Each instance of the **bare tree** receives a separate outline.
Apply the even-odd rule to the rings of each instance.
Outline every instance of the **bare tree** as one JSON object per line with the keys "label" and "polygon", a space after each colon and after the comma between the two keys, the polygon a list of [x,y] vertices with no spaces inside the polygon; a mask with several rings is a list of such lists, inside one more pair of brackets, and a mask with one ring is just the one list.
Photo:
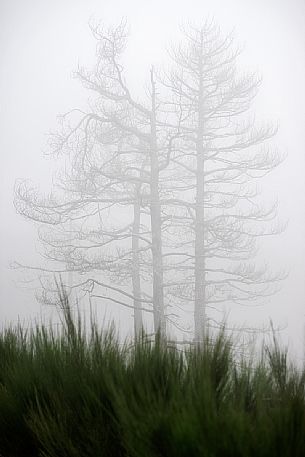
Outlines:
{"label": "bare tree", "polygon": [[[150,73],[150,88],[146,102],[140,102],[133,97],[126,83],[121,58],[125,48],[127,33],[126,23],[122,22],[118,27],[105,30],[101,26],[92,27],[92,32],[97,41],[97,64],[92,72],[79,67],[77,75],[84,87],[95,94],[95,100],[91,102],[87,112],[75,109],[63,117],[63,131],[53,136],[51,145],[55,153],[65,153],[71,155],[71,166],[57,180],[57,188],[61,190],[61,194],[52,194],[49,198],[41,197],[23,184],[16,187],[16,209],[27,218],[47,224],[59,226],[59,230],[41,234],[41,240],[47,248],[47,259],[65,263],[65,272],[70,268],[79,272],[98,271],[108,275],[112,273],[116,280],[132,279],[132,294],[107,284],[107,288],[129,300],[133,298],[133,304],[129,305],[114,296],[107,298],[135,309],[135,330],[137,334],[141,328],[143,303],[153,304],[154,329],[165,335],[165,316],[163,287],[162,224],[160,194],[160,172],[167,162],[169,136],[159,122],[159,105],[153,67]],[[152,274],[152,296],[143,298],[140,285],[140,265],[146,263],[148,269],[150,261]],[[133,208],[133,220],[122,226],[123,216],[117,225],[106,224],[106,220],[118,220],[119,207]],[[85,283],[91,283],[91,291],[96,286],[106,286],[100,279],[92,278]],[[77,224],[76,230],[72,235],[67,228],[69,220]],[[102,247],[99,259],[89,254]],[[126,248],[126,239],[131,239],[130,248]],[[76,243],[71,245],[71,235],[75,236]],[[151,251],[151,262],[148,254],[144,262],[145,253]],[[125,212],[128,221],[130,210]],[[93,296],[106,297],[97,293]],[[145,223],[140,222],[144,215]],[[94,223],[99,228],[93,229]]]}
{"label": "bare tree", "polygon": [[151,68],[146,97],[141,100],[130,91],[122,61],[127,38],[126,22],[122,22],[119,26],[106,30],[99,26],[91,26],[96,42],[96,65],[92,72],[80,67],[76,73],[83,86],[93,94],[86,111],[75,109],[63,116],[62,130],[51,137],[51,148],[54,153],[67,157],[66,165],[56,179],[55,191],[48,196],[42,196],[23,182],[16,185],[15,204],[18,212],[44,226],[39,233],[46,259],[54,263],[55,267],[38,268],[43,272],[75,272],[72,288],[82,288],[93,297],[111,301],[134,310],[135,336],[141,332],[144,312],[153,313],[154,331],[166,334],[166,321],[179,326],[178,316],[168,311],[171,306],[194,304],[195,342],[202,342],[208,322],[207,308],[215,308],[226,302],[245,303],[274,292],[274,286],[279,277],[257,267],[251,259],[256,254],[256,240],[261,236],[277,233],[278,228],[271,223],[276,213],[276,204],[264,209],[259,203],[259,195],[255,182],[275,168],[283,159],[269,144],[277,130],[268,125],[258,127],[250,116],[252,103],[260,85],[260,79],[253,75],[238,76],[236,66],[239,52],[234,49],[232,35],[223,37],[215,24],[206,23],[200,28],[190,27],[184,31],[185,42],[171,50],[172,70],[163,78],[158,78],[155,69]]}
{"label": "bare tree", "polygon": [[171,98],[168,97],[168,109],[176,115],[179,135],[172,161],[180,170],[180,180],[185,183],[184,191],[177,190],[173,199],[168,201],[167,208],[171,207],[171,224],[181,226],[181,219],[186,229],[184,239],[180,236],[180,262],[184,276],[173,293],[177,299],[194,301],[195,341],[202,341],[207,324],[206,309],[230,301],[246,303],[270,293],[274,293],[274,284],[282,275],[273,275],[265,269],[259,269],[249,262],[256,252],[256,241],[258,237],[275,233],[280,229],[270,222],[276,216],[276,204],[265,209],[260,205],[255,181],[273,170],[282,160],[281,155],[271,147],[269,140],[276,134],[276,128],[269,125],[256,126],[253,116],[249,116],[252,103],[260,85],[260,80],[255,74],[238,74],[236,68],[239,51],[234,49],[232,34],[223,37],[215,24],[207,22],[200,28],[190,26],[184,30],[185,41],[171,50],[173,68],[163,82],[171,92]]}

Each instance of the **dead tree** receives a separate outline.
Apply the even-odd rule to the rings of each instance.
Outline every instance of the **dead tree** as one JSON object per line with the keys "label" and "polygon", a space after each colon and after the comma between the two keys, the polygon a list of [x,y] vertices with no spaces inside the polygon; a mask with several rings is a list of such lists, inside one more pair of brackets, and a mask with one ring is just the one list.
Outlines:
{"label": "dead tree", "polygon": [[[58,154],[69,154],[71,158],[69,171],[63,172],[57,181],[57,187],[62,191],[47,198],[41,197],[23,184],[16,186],[16,210],[26,217],[44,224],[58,227],[57,231],[42,232],[41,240],[47,249],[46,258],[66,265],[65,271],[71,269],[80,273],[99,272],[117,281],[132,280],[132,293],[93,277],[85,281],[86,286],[90,285],[91,293],[135,309],[135,332],[139,333],[142,322],[142,312],[144,304],[152,304],[155,331],[165,335],[165,313],[163,285],[162,226],[160,191],[160,171],[168,161],[168,149],[169,135],[159,121],[159,105],[153,67],[150,73],[150,92],[145,102],[139,102],[128,89],[121,60],[125,47],[127,35],[126,24],[122,22],[118,27],[105,30],[99,26],[91,28],[97,43],[97,65],[91,72],[79,67],[76,75],[85,88],[93,92],[95,96],[87,111],[73,110],[63,117],[63,131],[53,136],[51,144],[53,151]],[[152,295],[143,297],[140,286],[141,263],[148,268],[151,262]],[[117,219],[121,207],[129,208],[128,215],[133,211],[133,219],[126,224],[107,225],[104,221]],[[112,290],[116,295],[109,297],[94,291],[99,286]],[[76,243],[71,243],[71,234],[67,226],[70,220],[78,226],[74,234]],[[93,252],[97,248],[103,253],[96,257],[88,255],[89,251]],[[132,306],[123,299],[133,300]],[[131,240],[130,247],[126,247],[127,240]],[[146,256],[145,262],[141,256]]]}
{"label": "dead tree", "polygon": [[180,260],[184,276],[173,293],[175,297],[194,302],[194,315],[195,341],[202,341],[207,327],[206,309],[228,301],[248,303],[257,298],[273,292],[272,287],[280,277],[259,269],[248,261],[255,255],[257,237],[275,233],[280,229],[269,222],[276,216],[276,204],[264,210],[260,205],[255,181],[273,170],[282,160],[280,154],[269,145],[277,129],[269,125],[256,126],[251,113],[251,106],[261,82],[257,76],[252,74],[238,75],[236,68],[239,52],[235,50],[232,35],[223,37],[215,24],[206,22],[201,28],[190,27],[184,30],[184,42],[171,50],[173,69],[163,81],[172,94],[168,101],[168,107],[172,113],[176,112],[179,135],[174,154],[171,158],[174,165],[180,169],[179,177],[185,184],[185,191],[181,192],[176,184],[175,197],[168,201],[167,209],[171,205],[171,221],[181,229],[181,219],[187,230],[179,244]]}
{"label": "dead tree", "polygon": [[280,277],[256,266],[251,260],[256,251],[256,240],[260,237],[278,231],[270,222],[275,218],[276,206],[262,209],[255,183],[281,163],[281,157],[269,144],[277,130],[267,125],[258,127],[250,116],[252,103],[260,85],[260,79],[253,75],[238,76],[236,69],[238,51],[234,51],[232,35],[222,37],[216,25],[205,23],[202,28],[185,30],[185,42],[172,50],[173,70],[160,81],[152,67],[149,77],[149,93],[140,100],[131,93],[122,62],[127,38],[126,24],[122,22],[119,26],[106,30],[99,26],[91,27],[97,46],[97,63],[92,72],[80,67],[76,73],[83,86],[93,94],[86,111],[75,109],[63,117],[63,130],[52,137],[51,146],[53,152],[67,157],[67,165],[56,179],[56,190],[46,198],[23,183],[17,184],[15,201],[17,212],[50,228],[40,230],[40,238],[45,250],[43,255],[56,266],[39,270],[49,272],[75,272],[78,276],[73,287],[84,288],[91,295],[126,306],[134,311],[135,335],[141,331],[144,312],[153,313],[154,331],[166,334],[166,321],[177,324],[168,309],[170,305],[194,303],[195,342],[203,341],[208,319],[206,310],[228,302],[245,303],[273,292],[272,287]]}

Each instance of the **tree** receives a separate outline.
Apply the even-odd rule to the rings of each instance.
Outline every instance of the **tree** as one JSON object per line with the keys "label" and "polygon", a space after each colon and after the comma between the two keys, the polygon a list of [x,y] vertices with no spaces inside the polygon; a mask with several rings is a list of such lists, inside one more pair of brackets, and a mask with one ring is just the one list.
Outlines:
{"label": "tree", "polygon": [[[40,239],[48,249],[46,255],[49,259],[65,263],[65,271],[101,271],[105,274],[114,273],[121,281],[124,274],[132,278],[133,290],[132,295],[108,284],[107,288],[133,301],[131,306],[135,309],[135,327],[138,334],[142,323],[140,303],[153,303],[154,329],[165,335],[165,319],[163,285],[163,267],[161,230],[160,171],[166,162],[168,135],[158,131],[159,124],[158,119],[159,112],[153,67],[150,73],[150,91],[147,103],[141,103],[132,96],[124,78],[124,72],[120,60],[124,50],[127,35],[126,25],[123,21],[119,26],[106,31],[99,27],[92,27],[93,34],[97,41],[97,64],[92,73],[80,67],[76,73],[84,87],[94,92],[97,98],[89,107],[88,112],[73,110],[65,116],[62,132],[53,136],[51,145],[56,153],[69,153],[72,158],[70,170],[66,170],[59,179],[57,187],[61,189],[61,195],[52,195],[48,198],[40,197],[24,183],[16,187],[16,210],[30,219],[60,227],[57,231],[52,230],[52,235],[41,235]],[[99,229],[94,232],[89,227],[94,218],[104,222],[106,212],[111,208],[113,220],[117,217],[118,208],[123,206],[133,207],[134,218],[128,224]],[[140,252],[144,253],[151,249],[152,298],[142,298],[140,288]],[[104,252],[98,261],[88,257],[88,250],[102,247],[113,245],[118,253],[114,256]],[[81,221],[76,230],[78,245],[71,245],[70,235],[66,226],[69,221]],[[142,212],[149,216],[149,228],[144,229],[148,239],[140,232]],[[105,286],[100,280],[90,278],[92,288],[96,285]],[[81,248],[78,240],[86,240],[87,244]],[[131,248],[126,248],[127,239],[132,239]],[[112,301],[121,302],[113,297],[109,297]],[[71,122],[71,116],[77,117]]]}
{"label": "tree", "polygon": [[184,244],[185,250],[181,254],[184,271],[191,270],[191,278],[180,282],[180,290],[184,283],[182,300],[194,299],[194,324],[196,341],[203,340],[206,326],[206,308],[226,301],[247,302],[275,291],[272,286],[283,276],[277,274],[273,275],[265,269],[259,269],[248,262],[255,253],[256,241],[258,237],[279,232],[279,228],[269,224],[276,214],[276,204],[266,209],[259,205],[258,190],[252,183],[268,173],[283,161],[281,155],[268,144],[276,132],[276,128],[269,125],[256,126],[254,119],[246,119],[261,82],[255,74],[245,74],[238,76],[236,68],[239,51],[234,49],[232,34],[223,37],[215,24],[206,22],[201,28],[190,27],[184,30],[185,42],[171,50],[173,69],[164,81],[172,96],[167,103],[176,114],[179,140],[175,155],[171,159],[181,170],[180,175],[188,185],[187,192],[176,192],[176,198],[169,202],[176,210],[171,218],[180,222],[182,216],[188,233]]}
{"label": "tree", "polygon": [[268,145],[276,132],[275,128],[265,125],[258,127],[248,115],[261,81],[254,74],[238,77],[236,66],[239,52],[234,50],[232,35],[222,37],[219,29],[213,24],[206,23],[200,28],[191,27],[184,31],[185,43],[172,49],[172,70],[164,78],[158,78],[153,66],[150,71],[149,90],[144,101],[134,96],[128,86],[122,60],[127,38],[127,25],[123,22],[117,27],[106,30],[99,26],[90,28],[97,42],[97,63],[92,72],[80,67],[76,73],[83,86],[94,94],[87,111],[76,109],[65,114],[61,131],[52,136],[51,150],[68,157],[66,166],[56,181],[56,191],[45,197],[24,183],[16,185],[15,205],[19,213],[50,228],[39,231],[46,259],[64,267],[45,267],[46,272],[75,272],[86,276],[85,281],[77,277],[72,287],[82,288],[92,296],[109,300],[134,310],[135,336],[141,332],[144,312],[153,312],[154,331],[166,335],[166,321],[178,324],[168,309],[171,302],[194,303],[195,342],[203,341],[207,324],[206,309],[228,301],[247,302],[270,293],[279,276],[257,268],[250,260],[254,256],[258,237],[278,231],[270,222],[276,215],[276,205],[263,209],[259,202],[259,191],[251,184],[275,168],[283,158]]}

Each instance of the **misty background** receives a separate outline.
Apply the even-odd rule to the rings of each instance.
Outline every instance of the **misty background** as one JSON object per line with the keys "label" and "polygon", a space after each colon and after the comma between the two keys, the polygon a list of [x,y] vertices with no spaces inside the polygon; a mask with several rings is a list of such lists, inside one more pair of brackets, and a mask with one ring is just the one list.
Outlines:
{"label": "misty background", "polygon": [[[258,121],[269,120],[280,125],[274,142],[287,157],[264,181],[263,194],[267,201],[278,199],[279,204],[278,219],[289,224],[282,235],[267,238],[261,242],[261,254],[273,268],[284,268],[290,275],[283,283],[279,293],[263,301],[260,307],[238,308],[236,319],[248,325],[268,324],[270,318],[284,329],[280,335],[302,358],[304,342],[305,308],[305,168],[304,140],[305,64],[305,7],[302,1],[256,1],[233,1],[149,2],[131,1],[127,2],[75,1],[31,1],[26,2],[2,0],[0,7],[0,49],[1,63],[0,86],[0,148],[1,152],[0,227],[1,258],[0,285],[1,323],[50,315],[51,310],[36,303],[31,285],[22,285],[19,281],[22,275],[8,267],[15,260],[29,264],[39,264],[36,227],[16,213],[13,204],[13,189],[17,178],[28,178],[43,190],[47,190],[52,182],[52,173],[57,167],[56,160],[42,156],[47,149],[47,133],[58,129],[57,116],[75,107],[85,106],[89,94],[72,75],[78,63],[92,68],[95,58],[95,44],[88,26],[89,19],[99,20],[107,25],[116,24],[124,15],[130,26],[130,36],[125,57],[131,88],[142,92],[151,64],[162,64],[166,57],[165,47],[179,37],[179,24],[188,21],[198,23],[212,16],[225,33],[235,28],[236,42],[244,48],[239,63],[246,70],[256,70],[263,76],[263,82],[253,105]],[[131,313],[109,304],[100,305],[100,313],[114,318],[124,332],[132,327]]]}

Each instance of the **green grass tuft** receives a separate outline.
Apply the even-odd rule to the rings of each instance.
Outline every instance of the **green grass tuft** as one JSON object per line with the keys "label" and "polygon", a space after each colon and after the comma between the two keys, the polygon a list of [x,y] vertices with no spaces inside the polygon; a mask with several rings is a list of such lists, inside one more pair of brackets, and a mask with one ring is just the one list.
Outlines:
{"label": "green grass tuft", "polygon": [[113,328],[106,332],[99,329],[95,322],[91,322],[90,331],[86,331],[79,314],[75,320],[67,300],[63,296],[63,329],[56,332],[50,327],[39,325],[25,332],[20,325],[3,330],[0,336],[0,456],[5,457],[103,457],[160,457],[225,457],[258,457],[305,456],[305,372],[288,363],[286,351],[282,351],[275,340],[273,346],[264,350],[265,356],[258,360],[234,355],[232,338],[223,330],[215,336],[208,336],[202,348],[189,346],[183,350],[158,338],[153,342],[143,334],[134,345],[120,344]]}

